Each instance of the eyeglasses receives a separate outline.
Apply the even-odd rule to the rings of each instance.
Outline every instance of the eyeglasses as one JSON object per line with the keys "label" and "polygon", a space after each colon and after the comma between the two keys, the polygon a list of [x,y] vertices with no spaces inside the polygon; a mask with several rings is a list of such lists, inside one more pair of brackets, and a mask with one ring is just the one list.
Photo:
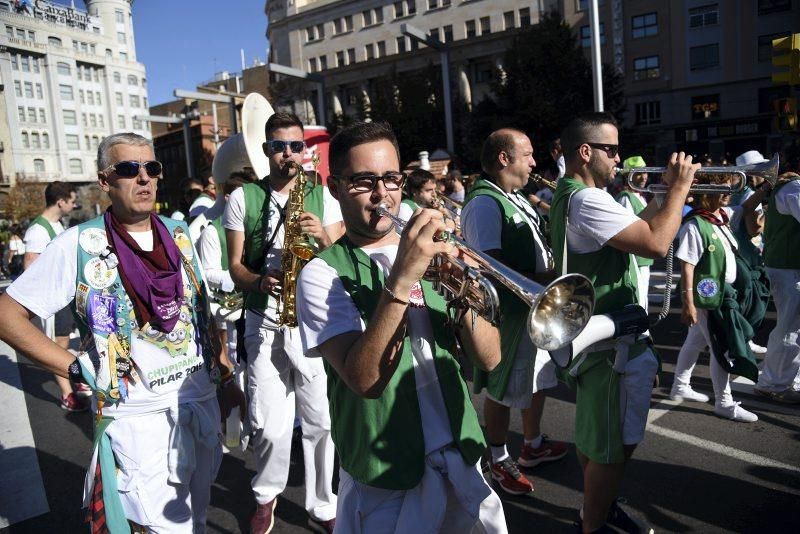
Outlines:
{"label": "eyeglasses", "polygon": [[619,151],[619,145],[611,144],[603,144],[587,142],[586,144],[595,149],[603,150],[608,157],[612,159],[616,157]]}
{"label": "eyeglasses", "polygon": [[269,148],[272,153],[280,153],[285,151],[287,144],[293,153],[299,153],[303,151],[306,145],[304,141],[298,140],[287,141],[281,140],[267,140],[266,142]]}
{"label": "eyeglasses", "polygon": [[163,170],[162,164],[157,161],[149,161],[145,162],[133,161],[122,161],[114,164],[105,169],[103,172],[114,171],[119,177],[126,178],[133,178],[139,175],[141,166],[144,166],[145,171],[150,178],[160,178]]}
{"label": "eyeglasses", "polygon": [[370,173],[355,174],[348,177],[340,177],[332,176],[332,178],[344,181],[348,184],[349,189],[358,192],[369,192],[374,190],[379,180],[383,182],[384,186],[387,191],[395,191],[401,188],[406,178],[405,174],[398,172],[387,172],[382,175],[378,175]]}

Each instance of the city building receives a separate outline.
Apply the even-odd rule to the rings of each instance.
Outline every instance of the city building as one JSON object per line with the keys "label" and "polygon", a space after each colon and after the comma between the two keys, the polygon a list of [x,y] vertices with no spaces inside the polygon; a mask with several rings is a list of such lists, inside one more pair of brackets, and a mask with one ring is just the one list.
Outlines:
{"label": "city building", "polygon": [[[673,0],[665,3],[648,0],[598,0],[602,61],[616,67],[624,76],[626,145],[645,149],[659,161],[677,147],[720,160],[752,148],[767,153],[779,149],[788,138],[775,129],[773,101],[788,94],[790,89],[771,84],[771,40],[800,29],[800,0]],[[379,77],[421,69],[430,63],[439,64],[439,53],[401,34],[400,24],[407,23],[448,44],[453,91],[470,105],[491,93],[490,81],[502,71],[503,57],[516,34],[556,10],[574,31],[589,55],[590,43],[588,0],[296,0],[287,2],[265,2],[268,19],[267,34],[271,47],[270,61],[320,75],[324,81],[329,122],[334,114],[356,115],[361,102],[369,102],[371,86]],[[316,86],[310,90],[309,104],[316,103]]]}
{"label": "city building", "polygon": [[148,103],[145,67],[137,62],[131,11],[132,0],[85,0],[86,10],[43,0],[0,0],[0,79],[3,83],[0,101],[0,186],[7,188],[18,180],[31,181],[64,180],[79,183],[96,181],[96,149],[101,139],[112,133],[132,131],[150,138],[150,125],[134,116],[147,114]]}

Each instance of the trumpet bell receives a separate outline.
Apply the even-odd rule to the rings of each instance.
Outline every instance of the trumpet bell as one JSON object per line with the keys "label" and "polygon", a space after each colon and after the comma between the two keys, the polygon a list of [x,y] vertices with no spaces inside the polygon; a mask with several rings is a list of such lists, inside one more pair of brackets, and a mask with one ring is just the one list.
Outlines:
{"label": "trumpet bell", "polygon": [[552,351],[568,345],[579,335],[588,323],[593,314],[595,298],[594,288],[590,280],[581,274],[567,274],[556,279],[543,289],[534,300],[528,318],[527,331],[534,345],[543,350]]}

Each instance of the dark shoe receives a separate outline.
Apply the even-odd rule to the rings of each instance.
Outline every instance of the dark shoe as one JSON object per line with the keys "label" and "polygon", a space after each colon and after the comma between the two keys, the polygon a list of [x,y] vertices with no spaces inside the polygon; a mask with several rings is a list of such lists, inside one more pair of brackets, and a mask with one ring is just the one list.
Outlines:
{"label": "dark shoe", "polygon": [[528,494],[534,491],[533,484],[520,472],[516,463],[509,457],[504,460],[491,465],[491,470],[492,478],[497,481],[502,490],[509,494],[518,495],[523,495]]}
{"label": "dark shoe", "polygon": [[275,499],[265,504],[257,504],[256,510],[251,519],[250,524],[250,530],[251,534],[268,534],[272,529],[274,525],[274,510],[276,505],[277,499]]}
{"label": "dark shoe", "polygon": [[788,404],[796,404],[800,403],[800,391],[796,391],[789,388],[785,390],[777,392],[763,390],[755,387],[754,392],[777,402]]}
{"label": "dark shoe", "polygon": [[567,454],[568,448],[568,444],[562,441],[550,440],[546,435],[542,435],[542,442],[539,448],[529,447],[523,443],[522,450],[518,460],[518,464],[524,467],[533,467],[543,462],[553,461],[561,459]]}
{"label": "dark shoe", "polygon": [[613,502],[609,511],[608,520],[609,524],[629,534],[653,534],[655,531],[640,518],[623,509],[620,505],[626,502],[624,499],[618,498]]}
{"label": "dark shoe", "polygon": [[66,396],[62,398],[60,404],[61,408],[69,412],[79,412],[86,411],[89,406],[87,399],[78,397],[75,393],[71,393]]}

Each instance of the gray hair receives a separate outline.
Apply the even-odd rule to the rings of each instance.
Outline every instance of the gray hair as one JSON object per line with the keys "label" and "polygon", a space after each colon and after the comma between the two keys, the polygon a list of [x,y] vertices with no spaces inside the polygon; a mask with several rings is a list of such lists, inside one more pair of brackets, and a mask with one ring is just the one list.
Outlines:
{"label": "gray hair", "polygon": [[118,133],[105,137],[98,146],[97,159],[98,170],[103,171],[112,165],[110,152],[112,147],[121,144],[135,146],[147,146],[154,150],[152,141],[138,134],[130,132]]}

